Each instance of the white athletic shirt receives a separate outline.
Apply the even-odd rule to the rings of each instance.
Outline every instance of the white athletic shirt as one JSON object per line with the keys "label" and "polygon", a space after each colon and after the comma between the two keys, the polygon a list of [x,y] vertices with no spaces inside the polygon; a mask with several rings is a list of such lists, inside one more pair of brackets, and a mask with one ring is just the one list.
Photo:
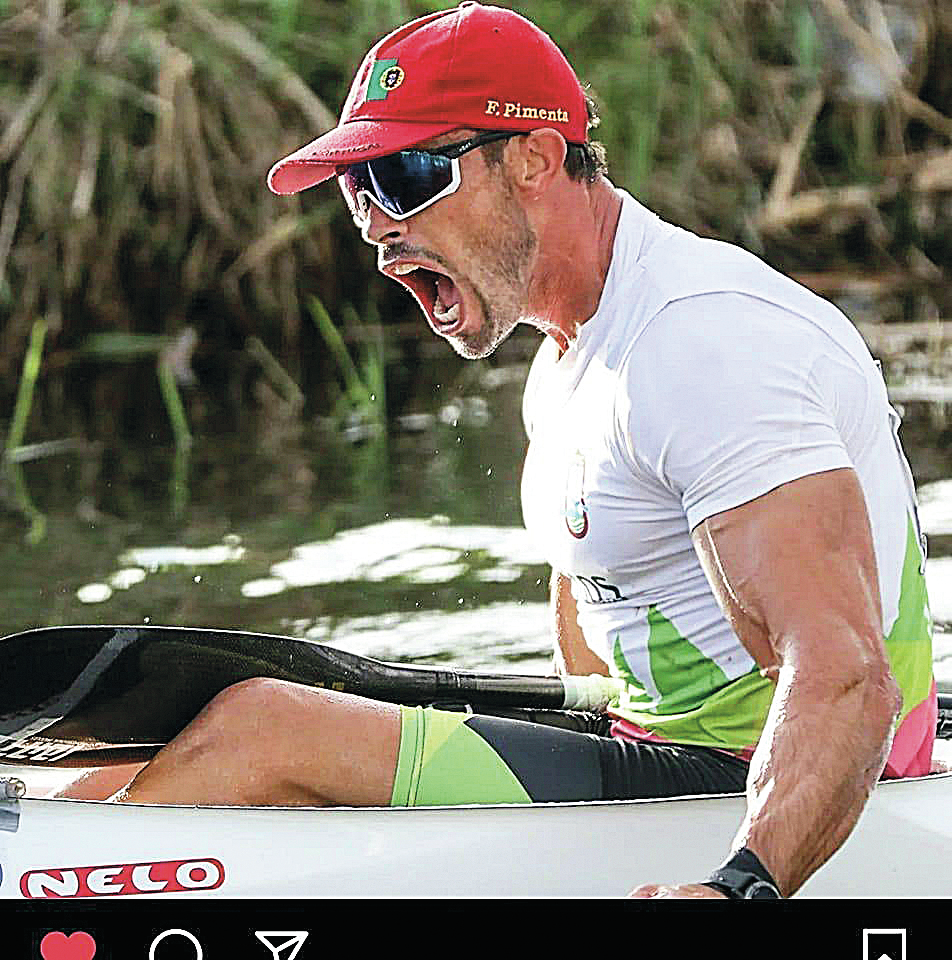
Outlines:
{"label": "white athletic shirt", "polygon": [[661,220],[622,190],[623,203],[609,271],[597,310],[561,359],[551,337],[541,345],[527,380],[523,413],[530,440],[522,482],[523,519],[554,569],[570,577],[585,641],[630,684],[617,710],[620,734],[746,751],[756,745],[773,692],[719,609],[692,544],[690,531],[707,517],[738,506],[805,475],[846,467],[856,469],[868,504],[879,572],[887,647],[904,699],[903,718],[928,699],[932,688],[930,631],[913,482],[897,438],[898,416],[889,405],[883,377],[854,326],[837,308],[736,246],[699,237]]}

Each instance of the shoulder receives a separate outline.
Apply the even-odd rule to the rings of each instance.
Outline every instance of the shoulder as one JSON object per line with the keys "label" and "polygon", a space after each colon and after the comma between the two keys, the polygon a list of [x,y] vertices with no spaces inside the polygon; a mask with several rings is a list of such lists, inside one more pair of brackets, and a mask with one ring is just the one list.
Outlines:
{"label": "shoulder", "polygon": [[700,236],[663,221],[626,194],[606,304],[611,310],[618,341],[626,352],[651,331],[652,337],[678,337],[692,321],[729,325],[736,310],[751,318],[758,316],[797,319],[855,349],[862,345],[850,321],[832,304],[738,245]]}
{"label": "shoulder", "polygon": [[642,390],[650,388],[663,392],[674,391],[680,395],[687,387],[703,395],[705,388],[721,392],[728,384],[733,389],[767,378],[771,369],[782,370],[796,379],[809,371],[816,356],[828,349],[828,338],[823,325],[785,305],[749,292],[723,290],[691,294],[668,302],[655,312],[629,344],[624,363],[624,383],[638,382]]}

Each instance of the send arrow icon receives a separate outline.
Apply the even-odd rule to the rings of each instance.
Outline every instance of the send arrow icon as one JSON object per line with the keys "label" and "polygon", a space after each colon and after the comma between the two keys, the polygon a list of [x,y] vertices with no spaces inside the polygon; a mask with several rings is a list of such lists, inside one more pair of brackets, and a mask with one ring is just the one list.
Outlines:
{"label": "send arrow icon", "polygon": [[274,960],[294,960],[304,943],[308,935],[308,931],[255,931],[255,935],[272,953]]}

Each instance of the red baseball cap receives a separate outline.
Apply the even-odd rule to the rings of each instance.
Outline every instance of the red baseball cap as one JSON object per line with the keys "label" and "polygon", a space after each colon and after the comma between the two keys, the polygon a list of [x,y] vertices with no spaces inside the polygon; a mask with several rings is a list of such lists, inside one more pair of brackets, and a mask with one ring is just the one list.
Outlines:
{"label": "red baseball cap", "polygon": [[460,128],[525,131],[547,126],[560,131],[569,143],[587,142],[587,111],[585,94],[570,64],[549,36],[532,23],[510,10],[466,0],[457,8],[428,15],[404,25],[377,43],[368,53],[356,75],[341,114],[338,126],[275,164],[268,176],[268,186],[277,194],[292,194],[334,177],[337,166],[383,156]]}

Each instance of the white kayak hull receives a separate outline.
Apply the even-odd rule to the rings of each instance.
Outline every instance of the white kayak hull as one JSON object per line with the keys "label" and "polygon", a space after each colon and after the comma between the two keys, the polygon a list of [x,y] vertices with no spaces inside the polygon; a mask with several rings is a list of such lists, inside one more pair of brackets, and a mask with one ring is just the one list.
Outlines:
{"label": "white kayak hull", "polygon": [[[743,796],[644,801],[403,809],[204,808],[127,805],[59,799],[23,799],[0,804],[0,898],[84,897],[409,897],[617,896],[639,883],[694,880],[704,876],[725,857],[746,808]],[[840,897],[952,896],[952,774],[880,784],[845,847],[804,886],[801,896]],[[0,766],[0,776],[28,776],[31,770]]]}

